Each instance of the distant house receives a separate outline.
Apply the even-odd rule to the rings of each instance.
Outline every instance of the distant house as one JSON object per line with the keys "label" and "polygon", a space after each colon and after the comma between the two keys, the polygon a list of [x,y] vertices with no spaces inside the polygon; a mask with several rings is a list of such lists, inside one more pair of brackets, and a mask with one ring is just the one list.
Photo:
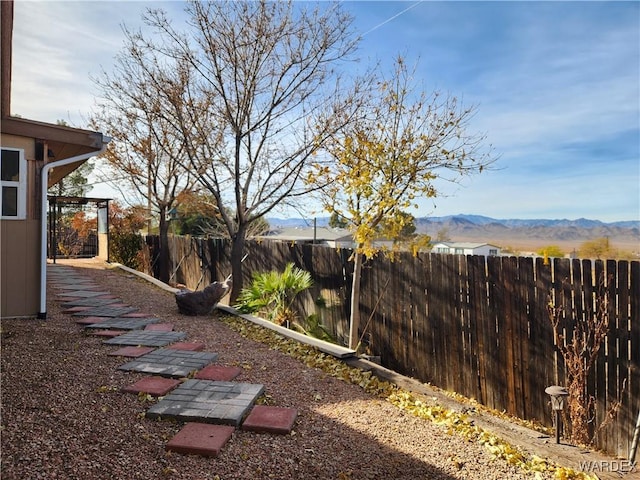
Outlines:
{"label": "distant house", "polygon": [[56,184],[91,157],[104,151],[109,139],[101,133],[62,126],[12,116],[10,107],[13,17],[13,1],[2,1],[0,13],[1,57],[0,142],[1,146],[0,215],[0,318],[46,316],[47,189]]}
{"label": "distant house", "polygon": [[485,243],[452,242],[440,242],[433,245],[432,252],[437,253],[451,254],[470,255],[497,256],[500,255],[500,247]]}
{"label": "distant house", "polygon": [[257,240],[263,240],[278,241],[295,244],[302,244],[306,243],[323,245],[335,248],[353,248],[354,244],[352,235],[349,231],[345,229],[326,227],[284,227],[274,229],[264,235],[253,237]]}

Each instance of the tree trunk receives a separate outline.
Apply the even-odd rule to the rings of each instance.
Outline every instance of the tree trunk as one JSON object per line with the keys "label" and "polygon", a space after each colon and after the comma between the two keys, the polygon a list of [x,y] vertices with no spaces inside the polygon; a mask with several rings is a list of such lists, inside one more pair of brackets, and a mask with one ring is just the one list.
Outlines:
{"label": "tree trunk", "polygon": [[358,349],[359,337],[360,313],[359,309],[360,293],[361,265],[362,267],[362,254],[356,251],[354,254],[354,266],[351,297],[349,340],[349,348],[356,350]]}
{"label": "tree trunk", "polygon": [[170,259],[168,238],[169,224],[166,219],[166,209],[161,207],[159,214],[159,244],[158,267],[158,276],[159,280],[167,284],[170,278],[169,267]]}
{"label": "tree trunk", "polygon": [[231,255],[230,263],[231,261],[232,287],[229,302],[232,306],[238,297],[243,287],[242,266],[242,261],[244,252],[246,232],[246,225],[239,225],[238,230],[232,238]]}

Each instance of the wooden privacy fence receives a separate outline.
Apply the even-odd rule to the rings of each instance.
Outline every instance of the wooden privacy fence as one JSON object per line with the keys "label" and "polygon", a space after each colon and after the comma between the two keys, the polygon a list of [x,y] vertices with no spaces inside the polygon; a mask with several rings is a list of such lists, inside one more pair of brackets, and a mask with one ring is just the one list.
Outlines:
{"label": "wooden privacy fence", "polygon": [[549,299],[564,307],[563,329],[570,342],[574,319],[586,319],[594,313],[595,298],[602,278],[609,278],[609,305],[610,329],[588,380],[588,391],[596,400],[595,425],[601,425],[614,403],[621,402],[617,417],[597,433],[596,444],[606,451],[626,457],[631,444],[635,422],[640,404],[640,262],[555,259],[547,265],[542,258],[498,257],[429,254],[416,257],[404,256],[394,262],[377,258],[363,274],[361,311],[364,318],[368,317],[379,296],[381,300],[365,335],[372,353],[379,355],[386,367],[476,399],[484,405],[522,418],[552,425],[545,386],[566,384],[563,359],[554,344],[554,334],[546,309]]}
{"label": "wooden privacy fence", "polygon": [[[588,380],[588,392],[596,401],[595,425],[602,425],[610,408],[619,402],[618,414],[596,433],[595,446],[622,458],[628,456],[640,403],[640,262],[556,259],[545,263],[542,258],[473,256],[399,253],[393,261],[380,256],[370,260],[363,267],[360,304],[362,340],[369,353],[380,356],[382,365],[398,372],[475,399],[488,407],[550,426],[552,421],[546,387],[555,384],[566,385],[564,362],[554,343],[554,334],[547,312],[549,300],[564,307],[562,326],[569,339],[575,319],[588,319],[594,312],[595,300],[603,279],[607,279],[610,328]],[[288,261],[311,273],[315,284],[301,299],[298,305],[305,315],[315,314],[341,344],[347,340],[352,266],[348,259],[350,252],[319,246],[266,242],[248,242],[243,275],[247,283],[255,271],[282,270]],[[229,256],[230,248],[227,241],[173,237],[170,242],[174,279],[190,288],[202,288],[212,281],[224,279],[230,271]],[[154,238],[149,236],[147,243],[153,250]]]}

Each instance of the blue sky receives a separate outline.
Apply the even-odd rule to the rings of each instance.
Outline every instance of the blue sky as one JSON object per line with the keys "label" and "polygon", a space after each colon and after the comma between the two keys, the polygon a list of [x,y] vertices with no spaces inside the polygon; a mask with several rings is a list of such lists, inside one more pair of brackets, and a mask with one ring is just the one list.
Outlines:
{"label": "blue sky", "polygon": [[[362,63],[377,61],[387,65],[400,53],[417,66],[416,76],[426,91],[439,90],[460,97],[464,103],[478,106],[469,129],[484,133],[500,158],[495,170],[468,179],[461,185],[441,184],[442,197],[433,202],[424,202],[417,216],[469,213],[501,218],[587,218],[605,221],[640,220],[640,2],[382,2],[344,2],[342,6],[354,16],[356,29],[363,35],[359,50]],[[182,17],[182,2],[36,2],[15,0],[12,113],[52,123],[61,118],[78,127],[84,127],[96,93],[89,77],[109,68],[123,41],[120,25],[139,26],[141,12],[149,5],[159,6]],[[103,186],[96,186],[91,195],[113,195]]]}

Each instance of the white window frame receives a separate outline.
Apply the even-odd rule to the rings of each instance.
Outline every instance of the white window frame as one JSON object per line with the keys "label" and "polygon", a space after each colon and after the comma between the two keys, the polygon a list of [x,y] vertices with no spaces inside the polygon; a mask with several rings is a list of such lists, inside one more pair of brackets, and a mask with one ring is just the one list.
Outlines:
{"label": "white window frame", "polygon": [[[19,153],[19,181],[4,181],[0,180],[0,218],[3,220],[22,220],[26,219],[26,205],[27,197],[26,193],[27,181],[27,164],[23,149],[6,147],[2,147],[1,151],[13,151]],[[1,214],[2,210],[2,196],[1,187],[17,187],[17,215],[13,216],[5,216]]]}

